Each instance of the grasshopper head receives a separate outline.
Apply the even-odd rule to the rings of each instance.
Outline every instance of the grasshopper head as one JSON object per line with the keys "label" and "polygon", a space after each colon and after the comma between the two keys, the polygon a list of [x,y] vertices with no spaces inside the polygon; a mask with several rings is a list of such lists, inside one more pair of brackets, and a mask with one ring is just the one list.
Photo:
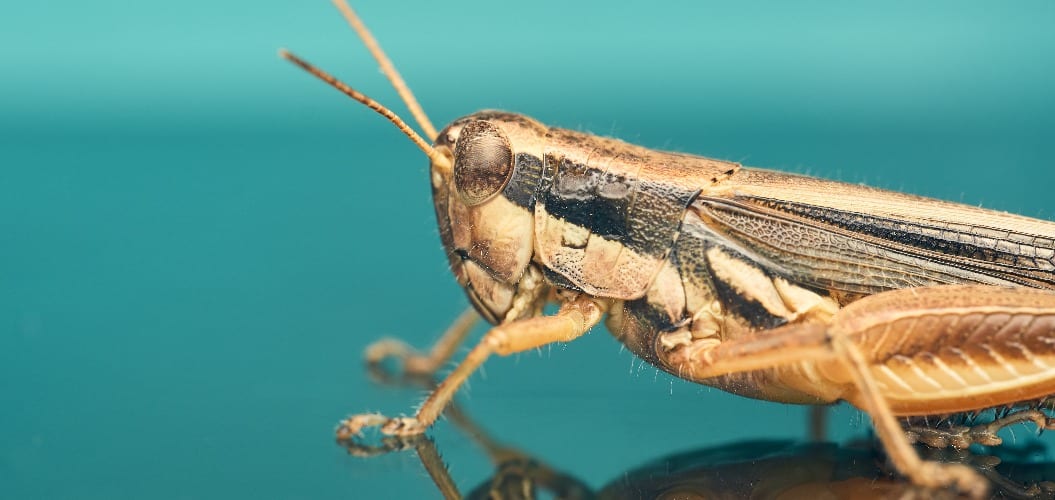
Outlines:
{"label": "grasshopper head", "polygon": [[[437,133],[397,74],[392,70],[388,75],[428,137],[435,135],[435,143],[431,146],[391,110],[286,50],[280,50],[280,55],[355,100],[369,107],[390,121],[430,158],[433,195],[441,237],[456,277],[481,315],[494,324],[536,313],[541,309],[540,298],[545,288],[539,271],[529,265],[533,254],[533,215],[535,191],[541,175],[541,158],[548,129],[535,120],[519,115],[495,111],[483,111],[458,119]],[[377,44],[364,29],[360,33],[369,46]],[[383,67],[388,63],[383,54],[375,54]]]}
{"label": "grasshopper head", "polygon": [[529,268],[533,252],[534,194],[541,168],[542,151],[547,129],[536,121],[521,115],[495,111],[482,111],[456,120],[439,132],[434,147],[446,161],[432,161],[431,176],[434,201],[441,238],[456,278],[477,310],[491,323],[496,324],[522,316],[540,292]]}

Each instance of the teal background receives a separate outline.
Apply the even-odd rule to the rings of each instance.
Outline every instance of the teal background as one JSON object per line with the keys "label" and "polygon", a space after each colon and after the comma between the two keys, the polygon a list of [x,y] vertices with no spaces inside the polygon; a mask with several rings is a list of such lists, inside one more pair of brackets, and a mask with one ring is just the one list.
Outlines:
{"label": "teal background", "polygon": [[[19,2],[6,5],[0,24],[0,431],[0,496],[7,498],[351,498],[436,496],[413,452],[366,460],[350,457],[331,440],[333,425],[344,414],[366,411],[408,412],[421,400],[422,390],[382,388],[369,382],[360,362],[363,347],[385,334],[425,347],[467,303],[447,269],[434,224],[424,156],[380,118],[275,57],[286,46],[402,113],[405,109],[351,31],[327,2],[138,2],[114,0],[91,2]],[[532,1],[510,5],[482,2],[362,2],[356,6],[438,126],[480,108],[520,111],[550,124],[619,137],[635,143],[912,192],[1050,219],[1053,215],[1055,100],[1055,3],[884,2],[881,7],[835,2],[667,2],[649,6],[603,2]],[[459,399],[467,411],[501,441],[520,447],[598,487],[641,462],[670,453],[751,438],[802,438],[805,409],[747,400],[677,380],[643,365],[600,330],[573,344],[489,362]],[[464,492],[492,473],[487,459],[448,422],[431,432]],[[868,427],[857,412],[843,407],[831,418],[834,439],[863,435]]]}

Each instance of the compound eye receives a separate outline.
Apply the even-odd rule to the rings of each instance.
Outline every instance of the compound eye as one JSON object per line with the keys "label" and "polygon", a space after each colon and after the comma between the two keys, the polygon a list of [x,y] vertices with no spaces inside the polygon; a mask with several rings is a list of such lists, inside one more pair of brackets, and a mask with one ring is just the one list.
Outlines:
{"label": "compound eye", "polygon": [[463,127],[459,134],[455,149],[454,172],[454,183],[458,193],[466,205],[473,206],[483,203],[500,192],[510,178],[513,170],[513,156],[509,142],[499,128],[487,121],[477,120],[469,123]]}

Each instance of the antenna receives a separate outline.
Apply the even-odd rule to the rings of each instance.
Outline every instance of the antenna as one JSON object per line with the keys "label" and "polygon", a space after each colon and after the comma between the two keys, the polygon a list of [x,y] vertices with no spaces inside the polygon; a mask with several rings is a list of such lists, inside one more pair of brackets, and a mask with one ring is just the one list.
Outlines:
{"label": "antenna", "polygon": [[357,91],[320,69],[284,49],[279,49],[279,56],[289,61],[322,80],[353,99],[365,105],[386,118],[391,122],[424,152],[429,159],[438,166],[442,168],[450,169],[450,162],[446,157],[439,153],[406,124],[398,115],[371,98]]}
{"label": "antenna", "polygon": [[404,102],[419,125],[430,140],[435,141],[437,132],[411,91],[371,33],[345,0],[333,0],[334,5],[340,10],[347,21],[356,32],[380,66],[382,70]]}

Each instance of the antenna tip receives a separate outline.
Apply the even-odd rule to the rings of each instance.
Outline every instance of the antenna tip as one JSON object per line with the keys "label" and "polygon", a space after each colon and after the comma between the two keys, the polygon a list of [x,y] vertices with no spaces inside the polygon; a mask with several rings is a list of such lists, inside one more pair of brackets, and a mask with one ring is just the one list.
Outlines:
{"label": "antenna tip", "polygon": [[280,48],[278,51],[278,56],[284,59],[290,59],[291,54],[288,50],[284,48]]}

